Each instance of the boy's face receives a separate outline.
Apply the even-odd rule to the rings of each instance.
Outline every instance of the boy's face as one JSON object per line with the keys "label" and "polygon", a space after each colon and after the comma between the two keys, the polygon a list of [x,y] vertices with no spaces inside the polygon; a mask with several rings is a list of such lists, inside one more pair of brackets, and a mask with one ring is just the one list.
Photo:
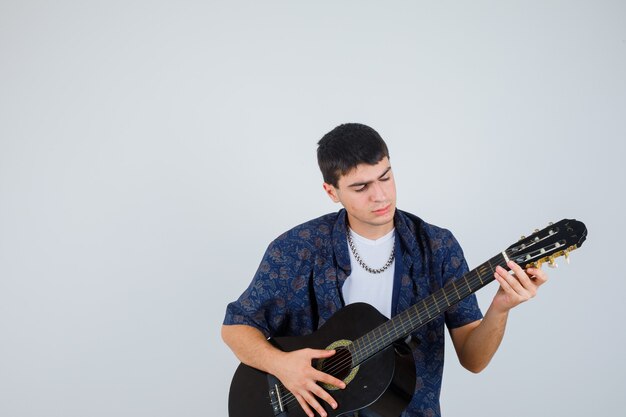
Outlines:
{"label": "boy's face", "polygon": [[333,201],[341,203],[347,212],[350,226],[356,233],[370,239],[375,239],[383,236],[392,230],[396,204],[396,191],[394,178],[388,157],[385,157],[375,165],[360,164],[354,169],[340,177],[337,188],[324,182],[323,187]]}

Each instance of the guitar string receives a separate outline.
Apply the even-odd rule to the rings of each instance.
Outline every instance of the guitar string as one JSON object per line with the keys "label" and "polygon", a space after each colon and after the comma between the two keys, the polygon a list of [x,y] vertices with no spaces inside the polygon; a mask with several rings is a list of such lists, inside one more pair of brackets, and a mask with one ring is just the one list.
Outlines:
{"label": "guitar string", "polygon": [[[422,299],[427,313],[425,318],[421,317],[415,305],[399,314],[403,314],[411,310],[416,310],[407,316],[408,325],[402,324],[402,333],[409,333],[412,329],[420,327],[437,316],[450,307],[494,280],[493,275],[486,275],[489,271],[484,271],[488,264],[490,271],[496,270],[490,263],[503,255],[499,254],[468,273],[461,279],[450,284],[438,290],[426,298]],[[386,322],[357,339],[354,343],[350,344],[347,348],[351,355],[347,358],[337,362],[327,369],[322,369],[325,373],[332,374],[350,365],[350,371],[352,371],[352,358],[364,352],[365,356],[358,361],[358,365],[373,354],[402,337],[402,335],[398,336],[398,332],[381,333]],[[287,390],[282,403],[287,405],[296,400],[295,395]],[[363,347],[355,346],[362,344],[363,339],[370,339],[370,333],[379,332],[378,337],[374,337],[374,341]],[[451,304],[446,296],[446,289],[450,290],[452,287],[457,295],[456,299]],[[462,287],[457,289],[456,284],[465,281],[468,288]],[[503,252],[508,256],[512,255],[512,250],[507,249]],[[280,389],[286,387],[280,381],[277,385]],[[484,281],[479,271],[482,268],[485,275]],[[532,241],[525,249],[538,242]],[[279,401],[271,401],[273,406]],[[496,265],[504,266],[498,261]],[[432,300],[432,305],[426,305]],[[352,346],[357,350],[353,352]],[[438,296],[443,298],[436,300]]]}

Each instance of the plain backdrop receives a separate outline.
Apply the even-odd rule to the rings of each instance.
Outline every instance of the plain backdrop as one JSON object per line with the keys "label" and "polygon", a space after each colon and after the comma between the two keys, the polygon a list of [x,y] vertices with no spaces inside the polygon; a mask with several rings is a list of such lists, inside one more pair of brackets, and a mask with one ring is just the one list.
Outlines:
{"label": "plain backdrop", "polygon": [[[622,1],[281,1],[1,1],[0,6],[0,411],[1,417],[226,416],[229,383],[238,362],[218,335],[226,306],[246,288],[269,241],[290,227],[339,208],[324,195],[315,158],[316,141],[340,122],[363,122],[377,129],[389,144],[398,190],[398,206],[433,223],[453,230],[472,268],[534,230],[565,217],[585,221],[590,232],[585,246],[572,254],[572,263],[550,271],[550,280],[535,299],[512,311],[505,339],[490,366],[477,376],[462,369],[448,344],[442,395],[443,416],[617,416],[626,406],[624,274],[623,260],[626,115],[626,4]],[[497,288],[492,284],[478,294],[484,310]]]}

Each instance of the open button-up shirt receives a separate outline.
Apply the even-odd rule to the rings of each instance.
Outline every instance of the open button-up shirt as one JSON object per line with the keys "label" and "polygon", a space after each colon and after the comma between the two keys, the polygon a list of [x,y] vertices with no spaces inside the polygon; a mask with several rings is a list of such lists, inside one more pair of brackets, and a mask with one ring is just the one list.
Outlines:
{"label": "open button-up shirt", "polygon": [[[257,328],[268,337],[305,335],[312,333],[344,305],[341,287],[351,270],[347,241],[347,214],[343,209],[336,213],[331,213],[297,226],[281,235],[270,244],[250,285],[238,299],[227,306],[224,325],[243,324]],[[460,246],[450,231],[427,223],[416,216],[397,209],[394,219],[396,234],[396,260],[392,306],[392,316],[402,311],[469,271]],[[456,328],[483,318],[475,297],[471,295],[411,334],[418,343],[413,352],[417,377],[415,393],[402,417],[435,417],[440,415],[439,399],[444,361],[444,324],[449,328]]]}

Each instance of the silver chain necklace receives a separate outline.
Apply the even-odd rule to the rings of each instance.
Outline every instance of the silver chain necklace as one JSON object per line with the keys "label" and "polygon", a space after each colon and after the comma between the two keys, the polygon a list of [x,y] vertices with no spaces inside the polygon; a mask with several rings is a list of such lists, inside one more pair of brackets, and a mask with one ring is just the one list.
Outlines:
{"label": "silver chain necklace", "polygon": [[366,265],[358,253],[353,241],[350,230],[348,230],[347,237],[348,243],[352,253],[360,266],[368,272],[374,274],[379,274],[383,272],[388,269],[393,262],[395,258],[395,237],[393,244],[390,256],[384,266],[378,269],[372,268]]}

